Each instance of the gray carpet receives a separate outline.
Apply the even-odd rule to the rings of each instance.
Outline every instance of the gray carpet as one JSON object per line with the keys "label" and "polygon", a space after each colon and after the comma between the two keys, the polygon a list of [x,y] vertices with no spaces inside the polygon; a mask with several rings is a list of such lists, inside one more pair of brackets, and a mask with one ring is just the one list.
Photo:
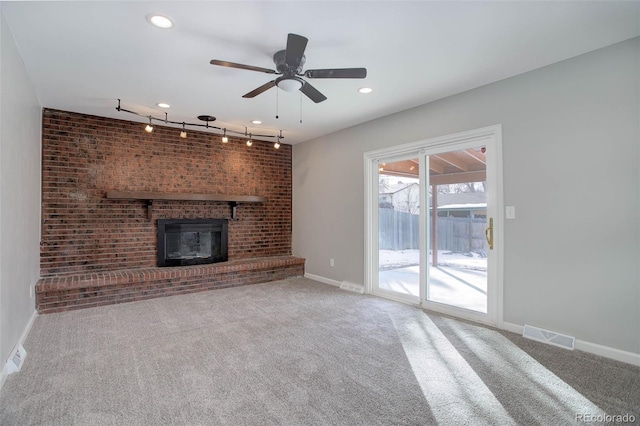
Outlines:
{"label": "gray carpet", "polygon": [[575,416],[631,414],[640,422],[640,368],[576,351],[572,352],[526,340],[516,335],[438,315],[379,298],[354,294],[302,278],[37,317],[25,345],[28,355],[21,372],[9,376],[1,392],[0,421],[2,425],[362,425],[544,425],[579,424]]}

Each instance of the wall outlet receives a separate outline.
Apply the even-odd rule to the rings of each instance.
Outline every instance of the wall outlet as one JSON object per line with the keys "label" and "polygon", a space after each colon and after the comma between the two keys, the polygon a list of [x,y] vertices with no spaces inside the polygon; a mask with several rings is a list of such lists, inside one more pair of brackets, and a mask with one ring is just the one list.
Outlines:
{"label": "wall outlet", "polygon": [[515,206],[507,206],[505,207],[506,219],[515,219]]}
{"label": "wall outlet", "polygon": [[335,266],[335,262],[333,258],[330,258],[330,262],[329,263],[330,267],[334,267]]}

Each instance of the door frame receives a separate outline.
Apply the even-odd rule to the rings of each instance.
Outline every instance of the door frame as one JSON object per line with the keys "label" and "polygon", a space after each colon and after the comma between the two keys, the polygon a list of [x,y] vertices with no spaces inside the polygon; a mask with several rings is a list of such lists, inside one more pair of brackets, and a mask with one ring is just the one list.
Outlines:
{"label": "door frame", "polygon": [[[502,166],[502,128],[500,124],[481,128],[403,144],[364,153],[365,210],[365,292],[409,304],[475,321],[487,323],[500,327],[503,322],[503,270],[504,239],[503,228],[504,218]],[[487,164],[487,173],[495,182],[495,190],[488,192],[487,206],[492,206],[494,222],[495,261],[490,263],[488,274],[492,291],[488,291],[488,311],[486,315],[433,302],[425,303],[424,282],[428,267],[421,267],[421,279],[420,302],[374,290],[374,283],[378,276],[378,164],[381,159],[386,158],[407,156],[419,153],[422,157],[425,152],[433,153],[460,149],[460,145],[477,145],[489,144],[494,147],[491,164]],[[427,230],[423,231],[424,225],[421,229],[421,265],[429,265],[425,262],[427,254],[423,247],[428,237]],[[425,193],[426,187],[421,185],[421,193]],[[426,214],[422,208],[421,215]],[[426,180],[423,173],[422,181]],[[426,205],[421,199],[421,205]]]}

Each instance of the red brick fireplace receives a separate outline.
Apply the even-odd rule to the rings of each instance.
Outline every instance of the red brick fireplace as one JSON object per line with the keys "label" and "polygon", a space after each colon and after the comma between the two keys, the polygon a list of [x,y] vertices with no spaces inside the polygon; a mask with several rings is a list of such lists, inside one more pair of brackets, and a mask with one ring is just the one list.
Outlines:
{"label": "red brick fireplace", "polygon": [[[271,142],[256,141],[249,148],[243,139],[230,137],[228,144],[222,144],[219,136],[204,132],[189,131],[187,140],[179,138],[179,129],[157,126],[151,134],[143,132],[143,124],[49,109],[43,111],[42,148],[42,208],[41,279],[36,287],[39,312],[51,312],[230,286],[256,283],[302,275],[305,261],[291,256],[291,207],[292,185],[291,146],[283,144],[277,151]],[[157,219],[228,219],[228,262],[170,268],[157,268]],[[112,199],[105,196],[115,191],[131,194],[214,194],[213,201],[158,199]],[[238,203],[233,219],[231,204],[224,200],[248,196],[260,202]]]}

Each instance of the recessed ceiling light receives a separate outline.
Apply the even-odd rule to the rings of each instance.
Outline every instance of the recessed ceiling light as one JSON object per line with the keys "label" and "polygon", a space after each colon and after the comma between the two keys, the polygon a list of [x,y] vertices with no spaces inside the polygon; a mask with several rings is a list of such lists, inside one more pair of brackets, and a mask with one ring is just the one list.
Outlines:
{"label": "recessed ceiling light", "polygon": [[262,124],[262,121],[258,120],[252,120],[252,122],[250,123],[254,124],[259,125],[257,124]]}
{"label": "recessed ceiling light", "polygon": [[156,104],[158,107],[163,108],[167,108],[165,109],[171,108],[171,105],[167,103],[160,102]]}
{"label": "recessed ceiling light", "polygon": [[148,16],[147,17],[148,22],[157,27],[163,29],[168,29],[172,27],[173,23],[171,19],[165,16],[157,14],[153,14]]}
{"label": "recessed ceiling light", "polygon": [[358,89],[358,92],[365,94],[371,93],[374,90],[371,88],[367,87],[363,87]]}

